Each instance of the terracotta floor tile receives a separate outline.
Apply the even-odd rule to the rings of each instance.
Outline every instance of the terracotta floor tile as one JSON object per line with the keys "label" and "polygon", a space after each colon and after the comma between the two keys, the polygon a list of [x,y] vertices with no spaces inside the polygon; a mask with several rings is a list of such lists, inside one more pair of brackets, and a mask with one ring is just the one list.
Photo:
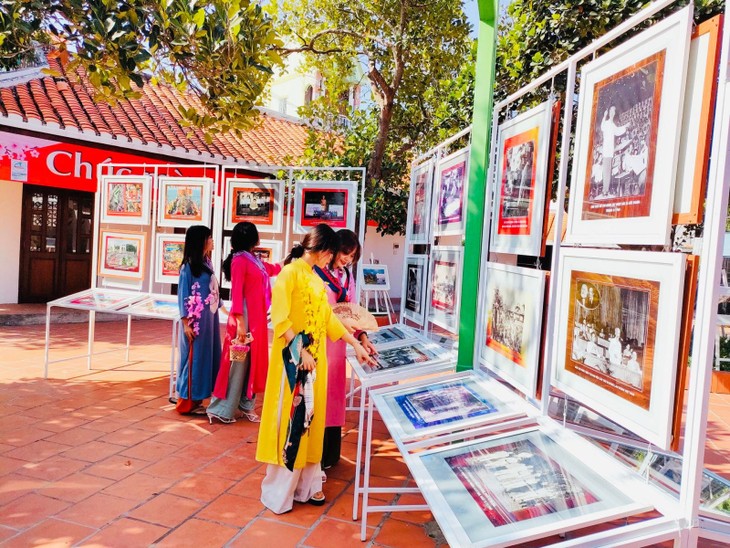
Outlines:
{"label": "terracotta floor tile", "polygon": [[151,439],[160,443],[164,443],[183,448],[185,448],[211,435],[203,426],[202,421],[200,425],[190,420],[188,423],[178,423],[185,425],[173,430],[169,429],[159,434]]}
{"label": "terracotta floor tile", "polygon": [[111,479],[118,480],[122,479],[132,474],[147,468],[150,462],[119,455],[114,455],[92,465],[85,469],[85,473]]}
{"label": "terracotta floor tile", "polygon": [[111,480],[90,475],[82,472],[78,472],[65,477],[49,484],[43,488],[42,494],[53,497],[73,502],[77,502],[90,496],[103,489],[113,483]]}
{"label": "terracotta floor tile", "polygon": [[172,484],[172,480],[161,478],[140,473],[136,473],[120,481],[116,482],[104,489],[104,493],[115,496],[132,500],[145,501],[153,496],[163,492]]}
{"label": "terracotta floor tile", "polygon": [[328,511],[332,505],[332,501],[328,501],[322,506],[316,506],[305,503],[294,502],[293,510],[284,514],[276,515],[269,510],[265,510],[262,516],[268,519],[272,519],[289,524],[309,528]]}
{"label": "terracotta floor tile", "polygon": [[2,543],[6,540],[18,534],[18,531],[15,529],[0,525],[0,543]]}
{"label": "terracotta floor tile", "polygon": [[121,455],[148,461],[155,462],[168,455],[176,451],[177,447],[167,444],[158,443],[151,440],[147,440],[127,449],[120,453]]}
{"label": "terracotta floor tile", "polygon": [[19,459],[11,458],[0,456],[0,476],[6,474],[13,472],[22,467],[27,461]]}
{"label": "terracotta floor tile", "polygon": [[105,417],[92,420],[83,426],[87,428],[105,433],[110,433],[130,425],[127,420],[118,419]]}
{"label": "terracotta floor tile", "polygon": [[385,478],[398,479],[406,480],[409,476],[409,471],[406,464],[392,456],[390,457],[377,457],[372,459],[371,468],[371,476],[377,476]]}
{"label": "terracotta floor tile", "polygon": [[57,410],[57,416],[49,417],[39,422],[39,426],[45,430],[56,432],[60,432],[76,428],[88,422],[86,419],[60,414],[63,411]]}
{"label": "terracotta floor tile", "polygon": [[[329,548],[333,546],[357,546],[360,542],[360,535],[361,525],[359,522],[345,521],[325,518],[314,527],[309,535],[304,542],[308,547],[317,548]],[[366,530],[367,538],[371,537],[375,529],[368,526]]]}
{"label": "terracotta floor tile", "polygon": [[0,484],[0,505],[3,505],[22,496],[31,492],[42,488],[48,484],[46,480],[33,478],[15,473],[3,475]]}
{"label": "terracotta floor tile", "polygon": [[338,497],[346,490],[350,483],[336,478],[329,478],[329,476],[327,480],[323,485],[323,490],[328,500],[333,500]]}
{"label": "terracotta floor tile", "polygon": [[88,463],[74,459],[68,458],[60,455],[56,455],[40,462],[26,462],[17,472],[24,475],[40,479],[51,481],[55,481],[76,472],[88,466]]}
{"label": "terracotta floor tile", "polygon": [[259,463],[250,459],[227,456],[223,456],[213,461],[198,472],[210,475],[227,478],[235,480],[239,480],[243,478],[259,467]]}
{"label": "terracotta floor tile", "polygon": [[[353,499],[351,494],[344,494],[335,500],[331,507],[326,510],[326,517],[352,522]],[[381,523],[384,518],[384,513],[380,512],[372,512],[368,514],[368,527],[376,527]],[[372,501],[373,504],[385,504],[381,501]],[[360,505],[358,518],[361,519],[362,511]]]}
{"label": "terracotta floor tile", "polygon": [[[400,511],[393,514],[393,518],[416,524],[424,524],[433,520],[433,516],[430,510],[426,510],[403,512]],[[397,502],[397,506],[410,505],[426,505],[423,495],[406,493],[400,496]]]}
{"label": "terracotta floor tile", "polygon": [[40,462],[61,452],[68,449],[70,446],[48,442],[44,440],[39,440],[7,452],[2,456],[19,459],[30,462]]}
{"label": "terracotta floor tile", "polygon": [[18,447],[22,447],[45,438],[53,435],[53,432],[40,429],[22,427],[24,428],[14,428],[7,432],[2,433],[2,438],[5,443]]}
{"label": "terracotta floor tile", "polygon": [[228,545],[231,547],[242,548],[247,548],[271,545],[274,538],[276,548],[295,548],[309,533],[308,529],[296,526],[286,524],[273,520],[258,518]]}
{"label": "terracotta floor tile", "polygon": [[89,462],[98,462],[118,453],[126,449],[124,446],[107,443],[99,441],[91,441],[77,446],[62,453],[65,456]]}
{"label": "terracotta floor tile", "polygon": [[60,520],[53,518],[42,521],[37,525],[9,539],[4,543],[4,547],[9,548],[26,548],[32,546],[42,546],[45,548],[69,547],[79,542],[94,532],[95,530],[90,528]]}
{"label": "terracotta floor tile", "polygon": [[213,476],[202,474],[196,474],[182,480],[168,490],[168,493],[202,501],[211,501],[226,491],[236,483],[234,481],[226,478],[217,478]]}
{"label": "terracotta floor tile", "polygon": [[265,466],[261,465],[259,468],[245,477],[228,490],[229,493],[244,497],[251,498],[258,500],[261,495],[261,484],[264,477]]}
{"label": "terracotta floor tile", "polygon": [[72,446],[79,446],[97,439],[104,433],[86,428],[72,428],[58,433],[45,439],[47,441]]}
{"label": "terracotta floor tile", "polygon": [[105,442],[128,447],[131,447],[154,436],[153,433],[141,429],[133,428],[121,428],[103,436],[98,440]]}
{"label": "terracotta floor tile", "polygon": [[436,541],[427,535],[425,528],[421,526],[394,519],[389,519],[385,521],[380,529],[373,538],[376,544],[396,548],[406,546],[409,548],[430,548],[436,546]]}
{"label": "terracotta floor tile", "polygon": [[193,518],[187,521],[160,542],[157,546],[182,547],[186,547],[197,548],[201,546],[223,546],[238,533],[238,529],[233,527]]}
{"label": "terracotta floor tile", "polygon": [[130,517],[171,528],[175,527],[187,519],[198,511],[202,507],[202,503],[189,499],[163,493],[156,496],[149,501],[130,513]]}
{"label": "terracotta floor tile", "polygon": [[190,475],[204,464],[201,460],[190,457],[181,457],[176,454],[165,457],[158,461],[148,466],[144,473],[156,476],[169,478],[177,480],[182,478],[187,475]]}
{"label": "terracotta floor tile", "polygon": [[22,529],[39,522],[64,510],[70,503],[62,501],[34,493],[30,493],[15,500],[0,508],[0,524],[19,529]]}
{"label": "terracotta floor tile", "polygon": [[264,506],[258,501],[234,495],[224,494],[219,497],[210,503],[195,516],[207,520],[220,522],[237,527],[244,527],[256,517],[264,510]]}
{"label": "terracotta floor tile", "polygon": [[78,546],[83,547],[126,547],[147,546],[156,542],[170,530],[166,528],[136,520],[127,518],[122,518],[116,520],[93,536],[87,539]]}
{"label": "terracotta floor tile", "polygon": [[111,522],[126,513],[139,502],[111,496],[101,493],[97,493],[82,501],[73,505],[56,516],[61,519],[94,528],[99,528]]}

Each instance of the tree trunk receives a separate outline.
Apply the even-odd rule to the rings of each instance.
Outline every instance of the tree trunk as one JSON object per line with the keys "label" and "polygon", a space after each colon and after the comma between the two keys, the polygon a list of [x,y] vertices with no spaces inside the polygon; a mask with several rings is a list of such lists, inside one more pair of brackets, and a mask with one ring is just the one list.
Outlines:
{"label": "tree trunk", "polygon": [[382,180],[382,165],[389,134],[393,113],[393,101],[390,99],[383,103],[380,112],[377,137],[374,144],[373,151],[368,164],[368,177],[372,180]]}

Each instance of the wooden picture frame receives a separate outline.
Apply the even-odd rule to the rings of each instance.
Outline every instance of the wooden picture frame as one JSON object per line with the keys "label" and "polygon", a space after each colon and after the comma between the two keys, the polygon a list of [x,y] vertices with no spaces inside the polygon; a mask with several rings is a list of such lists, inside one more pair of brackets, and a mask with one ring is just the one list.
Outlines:
{"label": "wooden picture frame", "polygon": [[144,232],[116,231],[101,228],[99,238],[99,251],[97,269],[97,273],[99,277],[117,278],[127,280],[143,281],[145,277],[146,240],[148,235]]}
{"label": "wooden picture frame", "polygon": [[140,225],[148,225],[150,221],[150,203],[152,180],[149,175],[134,176],[128,175],[103,175],[100,182],[102,212],[100,222],[105,223]]}
{"label": "wooden picture frame", "polygon": [[232,230],[237,223],[246,221],[255,224],[259,232],[279,233],[282,229],[283,221],[283,211],[282,204],[284,193],[284,180],[265,179],[261,180],[232,178],[226,181],[226,209],[224,230]]}
{"label": "wooden picture frame", "polygon": [[682,294],[684,289],[685,257],[682,253],[669,253],[566,248],[562,251],[558,270],[557,315],[561,322],[555,330],[555,349],[552,383],[569,396],[602,414],[611,420],[663,449],[667,449],[671,441],[678,347],[680,336]]}
{"label": "wooden picture frame", "polygon": [[667,245],[668,241],[676,176],[685,82],[692,18],[691,7],[687,7],[657,23],[598,58],[586,64],[582,71],[568,220],[565,242],[572,244],[608,244]]}
{"label": "wooden picture frame", "polygon": [[200,224],[210,226],[211,207],[213,183],[212,179],[205,177],[194,178],[188,177],[159,177],[158,200],[158,227],[177,227],[186,228],[192,225]]}

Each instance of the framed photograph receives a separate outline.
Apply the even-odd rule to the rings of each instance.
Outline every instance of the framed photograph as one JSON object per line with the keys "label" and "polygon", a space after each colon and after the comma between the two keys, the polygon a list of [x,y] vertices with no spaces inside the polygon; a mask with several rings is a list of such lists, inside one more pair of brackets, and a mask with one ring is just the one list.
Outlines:
{"label": "framed photograph", "polygon": [[540,357],[543,309],[543,299],[545,288],[545,271],[486,262],[482,294],[480,300],[483,317],[479,359],[481,364],[511,384],[528,397],[535,398]]}
{"label": "framed photograph", "polygon": [[551,145],[552,101],[547,101],[501,124],[499,128],[497,170],[495,181],[496,186],[490,250],[494,252],[538,256],[542,254],[544,216]]}
{"label": "framed photograph", "polygon": [[460,235],[464,233],[466,217],[466,206],[470,148],[467,147],[452,154],[441,160],[439,164],[437,183],[438,195],[436,202],[436,213],[435,235],[439,236],[452,235]]}
{"label": "framed photograph", "polygon": [[256,225],[259,231],[277,233],[282,231],[283,210],[281,206],[284,193],[284,180],[275,180],[227,179],[227,201],[224,230],[232,230],[236,223],[248,221]]}
{"label": "framed photograph", "polygon": [[674,196],[673,224],[693,224],[702,222],[703,202],[705,195],[707,174],[716,91],[720,48],[719,38],[722,16],[719,15],[702,23],[694,30],[691,41],[681,131],[676,186]]}
{"label": "framed photograph", "polygon": [[409,339],[417,338],[418,334],[416,331],[406,326],[398,324],[381,327],[377,332],[368,333],[368,337],[371,343],[376,346],[392,343]]}
{"label": "framed photograph", "polygon": [[668,449],[671,441],[672,419],[675,397],[677,354],[680,335],[682,298],[684,289],[685,257],[683,253],[669,253],[565,248],[561,254],[558,274],[557,317],[562,319],[556,330],[556,341],[553,374],[553,384],[568,395],[662,449]]}
{"label": "framed photograph", "polygon": [[179,270],[183,259],[185,236],[184,234],[158,234],[156,236],[155,282],[161,283],[178,283],[179,279]]}
{"label": "framed photograph", "polygon": [[212,179],[206,178],[159,177],[159,183],[158,226],[186,228],[196,224],[210,225]]}
{"label": "framed photograph", "polygon": [[119,278],[129,280],[143,281],[145,274],[146,240],[147,234],[143,232],[131,232],[107,230],[102,228],[100,231],[99,252],[97,274],[101,277]]}
{"label": "framed photograph", "polygon": [[136,292],[129,292],[99,288],[92,288],[58,299],[49,304],[58,304],[68,308],[112,312],[116,311],[140,299],[141,295]]}
{"label": "framed photograph", "polygon": [[362,290],[367,291],[389,291],[390,287],[388,271],[387,265],[379,264],[363,264],[361,270],[363,279]]}
{"label": "framed photograph", "polygon": [[432,250],[431,256],[430,273],[431,279],[428,294],[430,299],[428,320],[452,333],[458,332],[459,322],[459,310],[461,286],[462,254],[462,247],[435,246]]}
{"label": "framed photograph", "polygon": [[425,317],[424,313],[427,281],[428,265],[428,255],[407,255],[406,259],[404,277],[404,286],[402,294],[403,318],[407,319],[421,326],[423,325]]}
{"label": "framed photograph", "polygon": [[691,6],[675,13],[586,65],[582,71],[566,241],[579,244],[612,244],[667,245],[668,241],[676,178],[686,71],[692,22]]}
{"label": "framed photograph", "polygon": [[294,233],[305,234],[314,226],[323,223],[335,229],[345,228],[355,230],[355,217],[358,192],[358,183],[353,181],[295,181],[295,196]]}
{"label": "framed photograph", "polygon": [[106,175],[101,177],[101,202],[102,206],[101,223],[145,225],[149,224],[150,215],[151,177],[147,175],[131,176],[120,176]]}
{"label": "framed photograph", "polygon": [[394,439],[398,439],[406,443],[427,437],[436,436],[481,425],[502,422],[520,416],[524,416],[524,401],[520,404],[517,397],[497,381],[472,371],[448,375],[437,379],[422,380],[374,390],[369,393]]}
{"label": "framed photograph", "polygon": [[434,162],[430,160],[413,168],[411,178],[411,185],[409,201],[408,224],[408,242],[415,244],[430,244],[431,228],[431,204],[433,193]]}
{"label": "framed photograph", "polygon": [[155,295],[149,295],[139,301],[134,303],[123,310],[125,313],[137,316],[173,320],[179,318],[180,315],[177,296],[173,295]]}
{"label": "framed photograph", "polygon": [[370,372],[386,371],[391,371],[395,369],[404,369],[412,367],[423,367],[438,362],[445,361],[451,354],[438,345],[434,343],[421,340],[404,340],[388,345],[383,345],[378,348],[378,355],[374,357],[376,364],[375,366],[363,366]]}
{"label": "framed photograph", "polygon": [[450,545],[464,547],[522,545],[534,540],[639,513],[658,507],[667,507],[669,497],[652,495],[655,490],[643,486],[638,475],[627,473],[623,465],[573,432],[547,424],[539,427],[464,442],[406,455],[406,462]]}

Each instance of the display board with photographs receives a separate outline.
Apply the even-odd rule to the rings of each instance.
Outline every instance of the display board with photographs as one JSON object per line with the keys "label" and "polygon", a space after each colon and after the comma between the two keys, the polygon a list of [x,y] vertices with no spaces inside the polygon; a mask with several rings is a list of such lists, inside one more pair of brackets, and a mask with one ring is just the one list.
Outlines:
{"label": "display board with photographs", "polygon": [[369,291],[386,291],[390,290],[390,283],[387,265],[381,264],[364,264],[361,266],[362,280],[362,290]]}
{"label": "display board with photographs", "polygon": [[[275,240],[265,240],[261,239],[258,246],[253,249],[253,254],[262,261],[274,264],[282,262],[283,258],[282,252],[283,248],[283,242]],[[225,236],[223,240],[221,262],[227,258],[231,250],[231,237]],[[231,285],[230,281],[226,279],[221,269],[219,282],[222,288],[230,289]]]}
{"label": "display board with photographs", "polygon": [[435,216],[435,236],[460,235],[464,233],[466,217],[466,204],[467,196],[470,148],[466,147],[444,158],[439,162],[437,180]]}
{"label": "display board with photographs", "polygon": [[374,356],[376,364],[372,366],[368,365],[361,366],[366,372],[371,373],[417,368],[426,366],[434,363],[447,361],[451,357],[451,353],[439,345],[425,340],[407,339],[378,347],[378,354]]}
{"label": "display board with photographs", "polygon": [[250,222],[256,225],[259,231],[281,233],[283,214],[282,202],[284,194],[284,181],[278,181],[269,179],[263,180],[239,179],[232,178],[226,181],[226,197],[227,195],[224,229],[231,230],[238,222]]}
{"label": "display board with photographs", "polygon": [[123,309],[122,312],[136,316],[162,319],[173,320],[179,318],[180,314],[177,296],[171,295],[164,295],[152,294],[146,296],[141,300],[130,305]]}
{"label": "display board with photographs", "polygon": [[677,351],[680,333],[685,257],[682,253],[669,253],[583,249],[564,249],[560,257],[557,299],[557,324],[553,373],[553,384],[570,396],[659,447],[668,450],[671,439],[673,406],[675,394]]}
{"label": "display board with photographs", "polygon": [[403,318],[410,320],[420,326],[423,325],[425,318],[425,304],[428,269],[428,255],[407,255],[405,259],[405,264],[403,294],[402,302],[403,312]]}
{"label": "display board with photographs", "polygon": [[459,306],[461,286],[462,254],[462,247],[435,246],[431,253],[429,295],[430,300],[428,320],[433,323],[452,333],[457,333],[459,325]]}
{"label": "display board with photographs", "polygon": [[102,277],[117,278],[135,281],[142,281],[145,276],[146,239],[148,234],[141,232],[114,231],[101,228],[99,238],[99,251],[97,267],[98,276]]}
{"label": "display board with photographs", "polygon": [[579,108],[566,239],[568,243],[633,244],[667,245],[673,204],[687,62],[692,21],[690,7],[675,13],[586,65],[582,70]]}
{"label": "display board with photographs", "polygon": [[681,131],[672,224],[692,224],[701,222],[705,195],[716,90],[720,48],[719,36],[722,16],[718,15],[695,28],[691,41]]}
{"label": "display board with photographs", "polygon": [[179,279],[179,272],[183,257],[184,252],[185,234],[158,234],[156,236],[155,282],[164,283],[178,283]]}
{"label": "display board with photographs", "polygon": [[657,505],[668,505],[666,498],[649,492],[639,477],[627,474],[621,464],[574,433],[548,424],[538,427],[487,438],[477,439],[406,456],[407,463],[429,506],[451,546],[502,546],[518,544],[653,509],[655,505],[651,497],[655,497]]}
{"label": "display board with photographs", "polygon": [[501,124],[499,128],[494,216],[489,250],[496,252],[537,256],[541,255],[545,206],[548,176],[548,166],[551,147],[552,101],[547,101]]}
{"label": "display board with photographs", "polygon": [[380,327],[377,331],[368,333],[368,337],[371,343],[376,346],[383,345],[405,340],[417,338],[419,335],[417,331],[407,326],[400,324],[390,324],[392,325]]}
{"label": "display board with photographs", "polygon": [[542,324],[546,273],[543,271],[487,262],[483,271],[482,292],[479,300],[483,316],[481,324],[479,362],[492,371],[529,397],[535,397],[540,359]]}
{"label": "display board with photographs", "polygon": [[212,179],[208,178],[176,177],[159,177],[158,226],[187,228],[192,225],[201,224],[210,226],[211,207]]}
{"label": "display board with photographs", "polygon": [[434,161],[430,160],[413,168],[411,178],[411,186],[409,199],[408,222],[408,241],[413,244],[430,244],[431,230],[431,205],[433,193]]}
{"label": "display board with photographs", "polygon": [[127,176],[103,175],[100,183],[101,197],[101,223],[107,223],[145,225],[149,224],[150,214],[150,200],[152,184],[152,178],[147,175]]}
{"label": "display board with photographs", "polygon": [[326,224],[335,229],[347,228],[354,231],[355,223],[356,204],[358,197],[358,183],[351,181],[296,181],[295,185],[294,220],[294,233],[305,234],[313,227],[322,223]]}
{"label": "display board with photographs", "polygon": [[375,390],[369,392],[376,407],[393,438],[407,443],[418,438],[431,437],[488,424],[499,423],[525,415],[526,406],[510,391],[497,381],[475,371],[468,371],[434,379],[423,380]]}
{"label": "display board with photographs", "polygon": [[83,310],[88,310],[108,312],[115,312],[140,299],[141,295],[137,292],[133,292],[100,288],[91,288],[47,303],[50,305]]}

